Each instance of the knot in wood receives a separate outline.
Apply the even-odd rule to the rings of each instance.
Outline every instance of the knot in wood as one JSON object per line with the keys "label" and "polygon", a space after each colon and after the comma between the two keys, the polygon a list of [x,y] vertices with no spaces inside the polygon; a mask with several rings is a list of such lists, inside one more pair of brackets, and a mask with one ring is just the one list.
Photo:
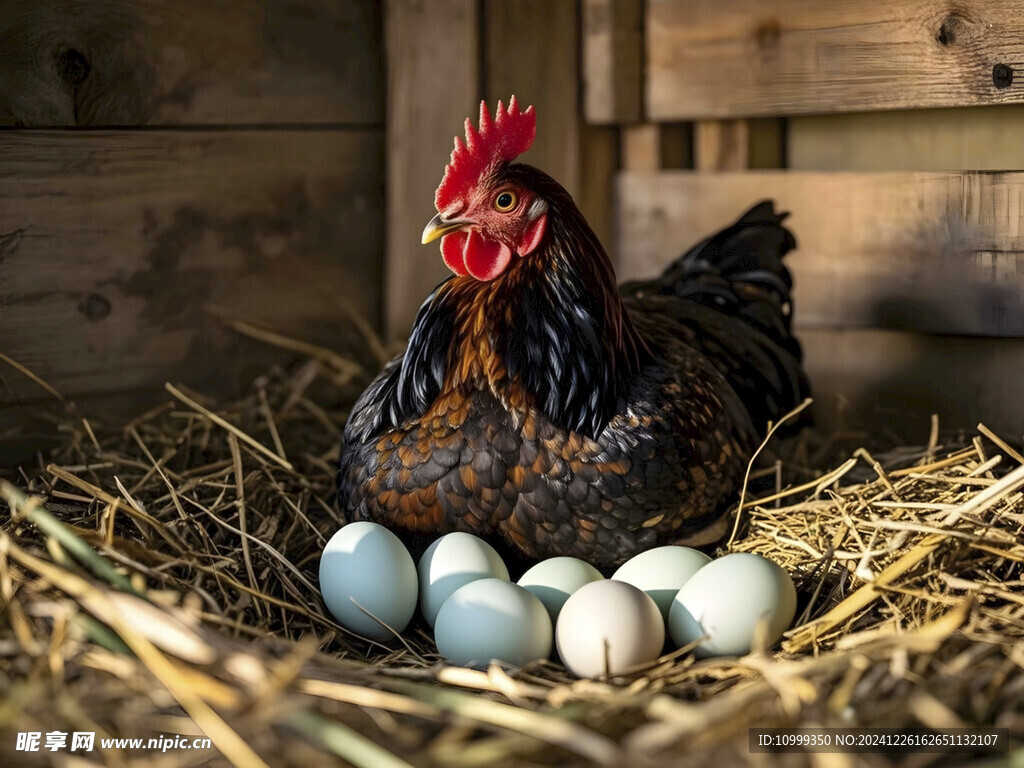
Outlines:
{"label": "knot in wood", "polygon": [[763,50],[766,49],[774,49],[778,47],[781,30],[779,22],[773,18],[765,21],[759,25],[755,31],[755,35],[758,47]]}
{"label": "knot in wood", "polygon": [[79,305],[78,308],[90,321],[95,322],[101,321],[109,315],[112,308],[108,299],[101,295],[94,293],[84,298]]}
{"label": "knot in wood", "polygon": [[75,86],[83,82],[89,74],[91,67],[85,56],[80,52],[72,48],[62,51],[57,57],[57,69],[62,79],[70,85]]}
{"label": "knot in wood", "polygon": [[964,19],[955,14],[949,14],[943,20],[936,35],[936,41],[944,46],[955,45],[967,30],[967,25]]}
{"label": "knot in wood", "polygon": [[1000,63],[993,67],[992,75],[994,86],[998,89],[1004,89],[1012,85],[1014,72],[1012,68],[1005,64]]}

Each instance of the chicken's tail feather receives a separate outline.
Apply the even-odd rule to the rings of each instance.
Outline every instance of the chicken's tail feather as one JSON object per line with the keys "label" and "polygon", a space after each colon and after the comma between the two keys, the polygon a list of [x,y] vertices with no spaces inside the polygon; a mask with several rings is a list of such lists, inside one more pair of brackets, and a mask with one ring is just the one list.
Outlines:
{"label": "chicken's tail feather", "polygon": [[776,213],[773,200],[765,200],[755,205],[732,225],[693,247],[669,266],[658,280],[663,292],[697,302],[746,321],[799,360],[803,357],[800,346],[792,334],[791,323],[793,311],[792,278],[783,261],[784,256],[796,247],[795,237],[782,223],[789,213]]}
{"label": "chicken's tail feather", "polygon": [[683,301],[663,306],[661,311],[688,328],[688,338],[719,368],[742,398],[756,425],[779,420],[809,395],[809,386],[802,365],[802,348],[792,332],[793,303],[791,294],[793,280],[782,259],[796,246],[794,235],[782,225],[787,213],[777,213],[771,200],[758,203],[731,225],[687,251],[654,280],[623,285],[624,294],[638,298],[651,293],[675,297]]}

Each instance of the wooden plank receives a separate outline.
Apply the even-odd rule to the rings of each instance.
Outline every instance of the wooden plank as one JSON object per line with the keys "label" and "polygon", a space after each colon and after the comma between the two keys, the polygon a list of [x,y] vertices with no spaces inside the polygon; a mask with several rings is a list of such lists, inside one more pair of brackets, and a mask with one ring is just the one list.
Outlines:
{"label": "wooden plank", "polygon": [[891,170],[945,171],[952,170],[995,170],[1024,168],[1024,105],[1005,106],[797,117],[788,120],[787,151],[788,168],[804,170],[851,170],[864,171]]}
{"label": "wooden plank", "polygon": [[1020,0],[965,0],[953,4],[924,0],[909,0],[899,3],[804,0],[648,0],[646,24],[647,56],[646,84],[647,118],[657,120],[709,119],[1024,102],[1024,73],[1015,70],[1024,66],[1024,2]]}
{"label": "wooden plank", "polygon": [[421,246],[420,237],[424,226],[435,213],[433,199],[451,151],[454,134],[460,132],[464,119],[479,112],[479,41],[480,11],[477,0],[388,0],[386,7],[386,41],[388,66],[387,191],[386,326],[390,338],[405,338],[421,301],[448,274],[435,245]]}
{"label": "wooden plank", "polygon": [[733,171],[747,169],[749,162],[749,148],[750,136],[747,122],[743,120],[727,120],[725,121],[699,121],[694,124],[694,166],[697,170],[708,171]]}
{"label": "wooden plank", "polygon": [[692,168],[693,158],[692,136],[694,123],[647,123],[620,127],[620,166],[622,170],[633,171],[654,171],[662,169]]}
{"label": "wooden plank", "polygon": [[6,0],[0,6],[0,103],[10,122],[31,126],[209,125],[214,124],[381,124],[383,120],[383,64],[381,52],[381,11],[376,0],[153,0],[143,3],[126,0],[46,0]]}
{"label": "wooden plank", "polygon": [[[0,350],[29,368],[67,396],[162,386],[166,380],[190,382],[211,393],[228,391],[254,374],[252,351],[206,310],[212,305],[259,320],[301,338],[341,344],[343,304],[375,321],[379,314],[383,195],[382,189],[383,137],[379,131],[98,131],[92,132],[7,131],[0,135],[0,325]],[[34,399],[43,393],[30,381],[1,365],[4,384],[0,402]]]}
{"label": "wooden plank", "polygon": [[796,320],[803,327],[893,327],[938,333],[1024,337],[1024,173],[825,173],[758,171],[734,173],[668,172],[621,174],[618,181],[618,248],[622,278],[651,275],[693,243],[735,220],[745,209],[762,198],[774,198],[782,209],[793,212],[788,222],[800,245],[789,261],[796,277]]}
{"label": "wooden plank", "polygon": [[617,132],[613,129],[586,125],[580,110],[582,98],[580,81],[579,18],[577,4],[568,0],[484,0],[484,92],[490,104],[515,93],[523,106],[532,104],[537,112],[537,138],[533,147],[521,160],[549,173],[570,192],[602,242],[610,246],[613,178],[617,161]]}
{"label": "wooden plank", "polygon": [[584,110],[587,121],[597,124],[638,122],[642,119],[643,17],[643,0],[584,0],[582,7],[582,27]]}
{"label": "wooden plank", "polygon": [[904,444],[923,445],[928,441],[930,413],[939,414],[941,428],[973,430],[979,422],[1019,440],[1024,431],[1024,410],[1020,406],[1020,382],[1024,376],[1024,339],[929,335],[893,330],[865,329],[835,330],[802,328],[799,333],[815,400],[816,421],[826,431],[837,428],[893,434]]}
{"label": "wooden plank", "polygon": [[661,131],[658,124],[643,124],[624,127],[621,132],[621,164],[623,169],[629,171],[656,171],[662,169]]}
{"label": "wooden plank", "polygon": [[573,2],[542,0],[484,0],[484,92],[489,105],[501,99],[507,103],[510,94],[515,93],[522,106],[534,105],[537,115],[537,137],[532,149],[520,159],[541,169],[559,181],[573,196],[579,192],[579,170],[582,158],[578,45],[574,44],[578,26],[577,10]]}

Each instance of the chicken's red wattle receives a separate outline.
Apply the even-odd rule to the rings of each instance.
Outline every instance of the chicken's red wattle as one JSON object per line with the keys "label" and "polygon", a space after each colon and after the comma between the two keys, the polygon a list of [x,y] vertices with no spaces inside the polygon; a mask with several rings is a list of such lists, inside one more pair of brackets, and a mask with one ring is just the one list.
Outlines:
{"label": "chicken's red wattle", "polygon": [[488,281],[497,277],[508,267],[512,257],[511,249],[503,243],[487,238],[475,230],[454,232],[444,236],[441,242],[441,250],[444,262],[456,275],[471,275],[477,280]]}

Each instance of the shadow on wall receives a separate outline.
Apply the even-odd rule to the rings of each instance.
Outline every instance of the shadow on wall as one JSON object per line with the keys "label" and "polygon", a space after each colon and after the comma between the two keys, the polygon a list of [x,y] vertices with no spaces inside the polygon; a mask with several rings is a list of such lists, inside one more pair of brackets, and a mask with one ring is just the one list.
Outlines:
{"label": "shadow on wall", "polygon": [[941,428],[974,430],[979,422],[1018,440],[1024,430],[1024,413],[1020,408],[1019,372],[1024,362],[1024,295],[1020,290],[1020,276],[1024,274],[1024,255],[1016,249],[1015,239],[1003,236],[993,221],[1012,221],[1017,214],[1015,208],[989,200],[990,215],[965,219],[962,206],[970,209],[977,194],[966,182],[931,215],[920,219],[915,228],[894,233],[889,227],[859,245],[867,259],[818,282],[831,293],[843,310],[818,302],[819,319],[850,323],[850,329],[801,330],[813,384],[832,401],[818,400],[819,423],[834,427],[888,433],[892,439],[918,445],[928,439],[931,413],[938,414]]}
{"label": "shadow on wall", "polygon": [[819,398],[816,404],[818,422],[827,428],[867,431],[903,444],[923,444],[928,440],[931,413],[938,414],[941,428],[973,430],[980,421],[1018,442],[1024,432],[1024,412],[1019,408],[1021,383],[1015,372],[1024,370],[1024,339],[930,333],[921,329],[949,327],[962,321],[963,306],[952,309],[962,316],[958,322],[933,305],[913,297],[889,297],[874,308],[877,327],[839,330],[805,330],[801,333],[812,383],[821,392],[829,392],[828,402]]}

